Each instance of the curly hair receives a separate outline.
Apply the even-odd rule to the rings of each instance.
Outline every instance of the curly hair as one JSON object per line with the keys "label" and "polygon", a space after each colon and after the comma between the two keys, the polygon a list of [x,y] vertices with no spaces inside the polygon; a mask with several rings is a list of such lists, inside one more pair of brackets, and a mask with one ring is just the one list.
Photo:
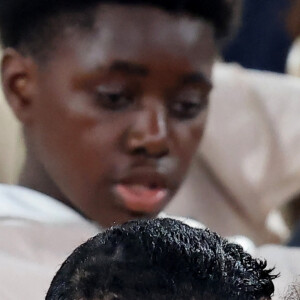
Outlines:
{"label": "curly hair", "polygon": [[132,221],[122,225],[114,227],[98,235],[76,249],[69,258],[65,261],[53,280],[45,300],[79,300],[106,299],[165,300],[169,299],[178,300],[208,299],[219,300],[223,299],[238,300],[270,299],[274,290],[273,279],[277,277],[271,274],[272,270],[266,269],[266,262],[254,259],[237,244],[230,243],[215,233],[208,230],[196,229],[174,219],[157,219],[149,220]]}

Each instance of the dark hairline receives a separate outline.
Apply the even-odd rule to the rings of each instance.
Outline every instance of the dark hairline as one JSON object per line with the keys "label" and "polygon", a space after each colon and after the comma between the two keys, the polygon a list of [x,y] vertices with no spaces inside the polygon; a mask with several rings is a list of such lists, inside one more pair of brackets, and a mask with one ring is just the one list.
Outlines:
{"label": "dark hairline", "polygon": [[[106,5],[112,5],[114,4],[125,5],[144,6],[155,7],[171,14],[183,13],[194,17],[203,19],[210,23],[215,30],[216,34],[216,40],[219,41],[227,34],[228,27],[231,19],[229,4],[225,4],[228,0],[214,0],[212,6],[222,7],[223,10],[227,9],[226,14],[222,17],[229,19],[226,21],[221,21],[222,19],[219,12],[209,12],[207,7],[210,4],[198,4],[205,10],[199,12],[189,11],[188,8],[181,9],[166,9],[170,5],[162,4],[157,0],[147,1],[128,0],[126,3],[120,3],[120,0],[103,1],[91,0],[86,0],[84,5],[79,1],[74,1],[75,5],[74,6],[63,4],[55,5],[62,8],[57,11],[45,8],[45,12],[40,14],[34,12],[33,20],[28,19],[25,12],[18,17],[24,17],[25,21],[16,21],[5,19],[5,16],[1,15],[1,4],[0,7],[0,25],[3,25],[0,31],[2,34],[2,45],[5,47],[12,47],[18,50],[27,49],[36,42],[37,43],[39,39],[43,38],[43,34],[40,34],[40,29],[35,29],[41,27],[41,29],[47,37],[47,42],[52,39],[51,34],[47,34],[46,30],[50,32],[49,20],[57,20],[67,15],[69,16],[73,16],[77,15],[77,18],[86,19],[83,23],[87,24],[88,18],[92,16],[95,6],[103,4]],[[22,29],[15,27],[16,33],[11,32],[12,28],[8,26],[21,26],[18,22],[23,22],[26,28],[22,30],[26,32],[18,37],[18,30]],[[44,45],[38,45],[35,52],[39,52]],[[28,22],[36,25],[32,31],[28,31],[33,25],[28,24]],[[64,0],[60,3],[69,3],[71,0]],[[52,0],[51,3],[58,3],[58,0]],[[25,0],[15,0],[16,3],[20,2]],[[224,22],[224,26],[220,26],[220,22]],[[208,1],[203,1],[203,3],[211,3]],[[32,0],[34,4],[38,0]],[[77,9],[82,6],[84,9]],[[15,40],[13,40],[13,35],[15,35]],[[1,0],[4,1],[13,1],[11,0]],[[192,6],[197,4],[188,4]],[[70,22],[71,18],[68,20],[64,20]],[[31,5],[35,8],[35,4]],[[58,33],[54,31],[54,35]],[[54,30],[53,21],[52,26]],[[5,4],[3,6],[5,9]]]}

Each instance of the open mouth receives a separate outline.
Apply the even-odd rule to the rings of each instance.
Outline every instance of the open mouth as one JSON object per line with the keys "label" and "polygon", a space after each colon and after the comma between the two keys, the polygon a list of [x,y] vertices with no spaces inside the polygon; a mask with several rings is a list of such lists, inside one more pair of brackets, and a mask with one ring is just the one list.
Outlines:
{"label": "open mouth", "polygon": [[163,179],[159,175],[155,176],[155,174],[150,175],[148,174],[141,174],[139,177],[138,175],[126,178],[116,185],[115,190],[118,196],[122,203],[129,211],[137,213],[157,213],[162,207],[165,202],[168,195],[169,194]]}

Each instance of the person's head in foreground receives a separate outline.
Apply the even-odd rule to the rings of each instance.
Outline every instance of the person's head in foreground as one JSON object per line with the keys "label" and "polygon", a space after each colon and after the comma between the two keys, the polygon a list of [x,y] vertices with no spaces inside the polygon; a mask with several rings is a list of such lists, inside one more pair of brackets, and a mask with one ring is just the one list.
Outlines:
{"label": "person's head in foreground", "polygon": [[138,217],[152,217],[157,215],[175,194],[183,180],[201,139],[205,124],[210,90],[212,65],[221,42],[230,33],[234,12],[234,0],[170,0],[166,1],[108,0],[0,0],[0,30],[4,56],[2,62],[2,78],[5,95],[15,114],[23,126],[27,147],[27,158],[20,180],[20,184],[51,196],[67,204],[104,227]]}
{"label": "person's head in foreground", "polygon": [[64,263],[54,278],[47,295],[46,300],[142,300],[255,300],[270,299],[274,291],[273,279],[277,276],[271,275],[271,270],[266,270],[266,263],[253,258],[243,250],[241,246],[230,243],[215,233],[207,230],[193,228],[179,221],[172,219],[147,220],[133,221],[111,228],[91,239],[76,249]]}

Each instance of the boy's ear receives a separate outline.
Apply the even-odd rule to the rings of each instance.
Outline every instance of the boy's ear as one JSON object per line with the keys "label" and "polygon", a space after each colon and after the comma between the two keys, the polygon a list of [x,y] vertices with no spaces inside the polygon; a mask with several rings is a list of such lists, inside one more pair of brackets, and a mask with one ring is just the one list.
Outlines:
{"label": "boy's ear", "polygon": [[31,117],[32,99],[34,94],[35,88],[34,90],[35,85],[34,80],[36,67],[32,59],[24,56],[15,50],[9,48],[4,50],[1,67],[1,71],[3,90],[8,103],[12,109],[17,118],[24,124],[30,121]]}

